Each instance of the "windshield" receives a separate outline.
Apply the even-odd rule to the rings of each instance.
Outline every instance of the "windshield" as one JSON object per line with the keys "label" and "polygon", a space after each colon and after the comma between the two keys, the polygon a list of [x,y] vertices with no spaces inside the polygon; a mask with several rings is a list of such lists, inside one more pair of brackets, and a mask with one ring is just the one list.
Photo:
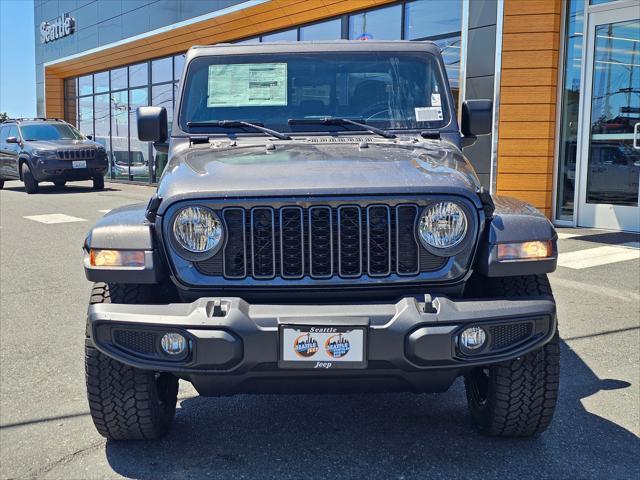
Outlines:
{"label": "windshield", "polygon": [[436,58],[429,54],[391,52],[333,53],[239,55],[196,58],[189,67],[180,110],[180,124],[183,130],[194,133],[255,132],[255,130],[240,126],[231,127],[223,122],[216,125],[215,121],[240,120],[262,125],[280,132],[341,131],[364,130],[356,125],[342,122],[288,122],[292,119],[346,118],[385,129],[429,129],[440,128],[448,124],[450,116],[448,97],[444,89],[444,80]]}
{"label": "windshield", "polygon": [[74,140],[79,140],[83,139],[82,134],[74,128],[66,124],[60,123],[58,124],[50,124],[24,125],[20,126],[21,133],[24,141],[61,140],[67,139]]}

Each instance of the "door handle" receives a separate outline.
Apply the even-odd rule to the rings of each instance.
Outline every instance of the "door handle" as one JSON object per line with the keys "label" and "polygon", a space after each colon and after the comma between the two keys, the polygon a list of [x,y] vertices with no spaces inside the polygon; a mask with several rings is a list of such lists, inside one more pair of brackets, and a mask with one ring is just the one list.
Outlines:
{"label": "door handle", "polygon": [[633,144],[633,148],[640,151],[639,138],[640,122],[637,122],[634,126]]}

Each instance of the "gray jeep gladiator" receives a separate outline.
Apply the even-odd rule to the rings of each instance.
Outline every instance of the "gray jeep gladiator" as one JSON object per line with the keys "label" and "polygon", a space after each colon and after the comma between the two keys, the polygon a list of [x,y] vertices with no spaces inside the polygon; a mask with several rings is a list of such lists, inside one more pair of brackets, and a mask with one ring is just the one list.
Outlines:
{"label": "gray jeep gladiator", "polygon": [[138,136],[170,158],[156,191],[147,205],[132,205],[111,211],[91,229],[84,244],[86,276],[93,284],[86,330],[86,381],[91,414],[98,432],[110,439],[151,439],[165,434],[174,418],[179,379],[191,382],[200,394],[412,391],[417,393],[446,391],[458,376],[463,376],[472,420],[484,433],[501,436],[530,436],[545,431],[553,416],[559,383],[559,349],[555,303],[546,274],[555,270],[557,259],[556,234],[551,223],[536,209],[516,199],[489,195],[460,149],[492,129],[492,102],[474,99],[461,103],[460,126],[439,48],[428,42],[336,42],[201,46],[188,50],[170,135],[165,108],[141,107],[138,111]]}

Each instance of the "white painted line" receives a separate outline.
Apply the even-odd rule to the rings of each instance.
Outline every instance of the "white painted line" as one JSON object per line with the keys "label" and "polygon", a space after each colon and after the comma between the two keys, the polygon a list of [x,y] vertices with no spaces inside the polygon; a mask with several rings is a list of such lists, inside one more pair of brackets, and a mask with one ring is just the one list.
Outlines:
{"label": "white painted line", "polygon": [[565,233],[559,232],[558,234],[558,238],[563,240],[564,239],[568,239],[582,236],[581,234],[573,233]]}
{"label": "white painted line", "polygon": [[98,212],[105,213],[107,213],[111,211],[111,209],[101,209],[103,210],[98,210]]}
{"label": "white painted line", "polygon": [[560,253],[558,260],[558,266],[574,269],[582,269],[619,262],[633,260],[640,260],[640,250],[618,246],[604,246],[600,247],[564,253]]}
{"label": "white painted line", "polygon": [[84,222],[87,220],[80,218],[71,216],[63,214],[48,214],[44,215],[26,216],[23,218],[46,224],[56,224],[63,223],[80,222]]}
{"label": "white painted line", "polygon": [[640,294],[627,289],[613,288],[608,287],[598,284],[596,285],[558,277],[559,276],[552,276],[550,280],[554,289],[556,285],[561,286],[575,290],[584,292],[588,292],[597,295],[615,298],[619,300],[633,303],[640,302]]}

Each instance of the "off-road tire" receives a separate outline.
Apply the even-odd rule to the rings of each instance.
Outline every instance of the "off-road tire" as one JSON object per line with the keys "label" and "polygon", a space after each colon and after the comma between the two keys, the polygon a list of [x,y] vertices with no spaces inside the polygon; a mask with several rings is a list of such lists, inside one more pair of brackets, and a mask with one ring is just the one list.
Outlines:
{"label": "off-road tire", "polygon": [[97,176],[93,177],[93,189],[96,190],[103,190],[104,188],[104,177],[102,176]]}
{"label": "off-road tire", "polygon": [[[509,437],[526,437],[539,434],[546,430],[552,420],[558,396],[560,359],[559,337],[557,329],[552,339],[541,348],[513,360],[490,366],[477,368],[465,375],[466,394],[472,419],[483,433],[494,436]],[[552,291],[546,275],[536,275],[488,279],[487,290],[495,297],[524,297],[537,295],[552,298]]]}
{"label": "off-road tire", "polygon": [[55,187],[60,189],[65,187],[66,183],[66,181],[62,180],[64,181],[55,181],[54,183]]}
{"label": "off-road tire", "polygon": [[[89,344],[85,345],[85,368],[87,393],[90,411],[95,427],[101,435],[110,440],[147,440],[159,438],[167,432],[173,422],[178,392],[178,379],[170,374],[137,369],[119,362],[103,354]],[[90,303],[125,303],[132,304],[157,303],[156,286],[95,283],[91,294]]]}
{"label": "off-road tire", "polygon": [[21,167],[22,171],[22,177],[24,184],[26,193],[30,194],[34,194],[38,192],[39,188],[38,183],[33,176],[27,162],[24,162]]}

